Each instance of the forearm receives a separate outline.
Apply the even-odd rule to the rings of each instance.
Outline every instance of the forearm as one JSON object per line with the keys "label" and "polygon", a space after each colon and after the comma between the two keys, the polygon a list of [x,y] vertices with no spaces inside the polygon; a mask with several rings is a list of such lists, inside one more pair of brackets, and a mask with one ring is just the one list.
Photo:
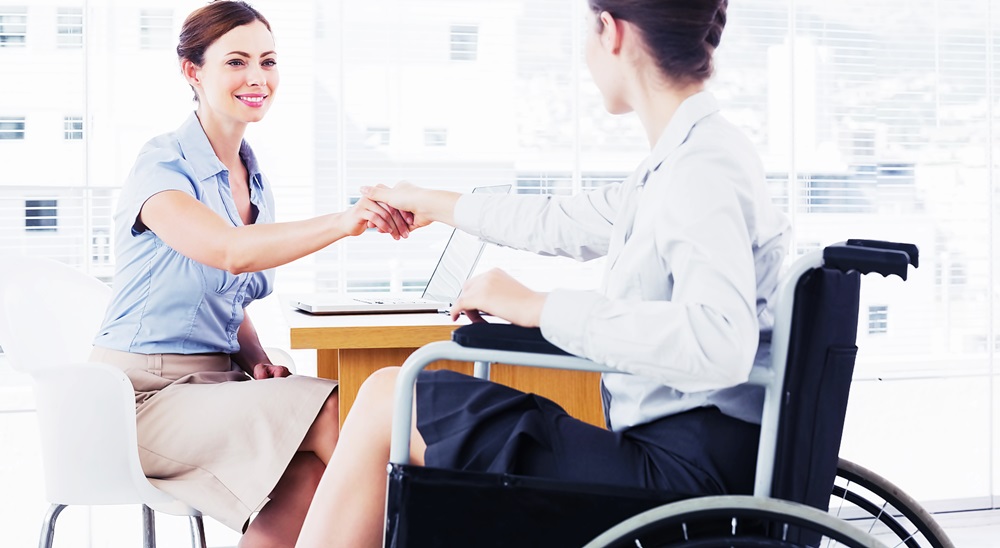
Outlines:
{"label": "forearm", "polygon": [[351,210],[293,222],[252,224],[245,226],[234,226],[220,215],[188,195],[175,191],[166,191],[153,196],[142,207],[139,220],[174,250],[200,263],[235,274],[265,270],[288,263],[320,249],[350,234],[351,230],[361,233],[367,217]]}
{"label": "forearm", "polygon": [[461,196],[460,193],[448,191],[427,189],[423,191],[424,195],[414,213],[429,220],[443,223],[451,226],[455,226],[455,206]]}
{"label": "forearm", "polygon": [[299,221],[270,224],[251,225],[233,228],[230,238],[223,238],[224,248],[219,256],[222,264],[212,265],[235,274],[247,272],[256,272],[283,265],[315,252],[344,237],[350,235],[337,222],[342,213],[335,213]]}
{"label": "forearm", "polygon": [[558,199],[548,196],[470,194],[462,196],[454,208],[454,218],[457,227],[486,241],[504,246],[539,254],[564,256],[579,260],[589,260],[606,255],[612,227],[610,218],[614,210],[606,205],[603,210],[595,206],[591,196],[580,195],[567,199]]}
{"label": "forearm", "polygon": [[249,316],[244,308],[244,319],[240,326],[237,335],[237,339],[240,346],[240,351],[231,356],[232,361],[236,363],[239,367],[249,375],[253,376],[254,366],[259,363],[270,364],[270,359],[266,354],[260,342],[254,326]]}

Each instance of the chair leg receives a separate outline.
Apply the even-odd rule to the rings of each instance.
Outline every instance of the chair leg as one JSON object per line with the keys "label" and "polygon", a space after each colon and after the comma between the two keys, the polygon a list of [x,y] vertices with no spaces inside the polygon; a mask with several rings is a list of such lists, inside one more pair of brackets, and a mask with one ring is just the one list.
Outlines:
{"label": "chair leg", "polygon": [[191,516],[189,517],[192,539],[192,548],[207,548],[207,543],[204,528],[203,517],[199,515],[200,516]]}
{"label": "chair leg", "polygon": [[58,504],[52,504],[46,514],[44,519],[39,541],[39,548],[52,548],[56,521],[62,510],[66,508],[66,505]]}
{"label": "chair leg", "polygon": [[149,507],[143,504],[142,508],[143,520],[143,548],[156,548],[155,529],[155,518],[154,511]]}

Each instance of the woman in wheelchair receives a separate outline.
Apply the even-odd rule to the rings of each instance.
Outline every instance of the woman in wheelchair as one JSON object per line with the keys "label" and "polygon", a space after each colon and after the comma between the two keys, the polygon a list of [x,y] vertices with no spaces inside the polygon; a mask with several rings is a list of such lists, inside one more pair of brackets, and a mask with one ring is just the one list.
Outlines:
{"label": "woman in wheelchair", "polygon": [[[649,142],[650,153],[625,181],[573,196],[463,195],[406,184],[362,189],[367,197],[406,212],[411,229],[441,221],[500,245],[584,260],[607,257],[601,290],[534,292],[498,269],[470,279],[451,312],[480,320],[480,310],[519,325],[539,328],[546,339],[560,348],[634,375],[605,375],[602,386],[608,430],[572,418],[553,402],[490,382],[446,371],[422,372],[417,383],[410,457],[414,464],[671,490],[691,494],[751,493],[760,420],[760,392],[745,384],[756,356],[764,356],[768,348],[758,348],[759,332],[771,326],[771,307],[788,240],[789,222],[770,202],[762,166],[751,142],[721,116],[715,98],[704,89],[726,20],[727,0],[591,0],[586,60],[609,113],[637,113]],[[297,546],[381,546],[395,368],[386,368],[369,377],[359,393],[307,515]]]}

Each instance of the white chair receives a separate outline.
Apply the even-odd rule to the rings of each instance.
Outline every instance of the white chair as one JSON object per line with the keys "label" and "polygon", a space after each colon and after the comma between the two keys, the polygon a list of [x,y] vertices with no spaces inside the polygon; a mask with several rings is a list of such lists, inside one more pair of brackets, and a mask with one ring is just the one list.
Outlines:
{"label": "white chair", "polygon": [[[203,520],[200,512],[154,487],[143,474],[138,456],[133,387],[121,369],[100,363],[87,363],[93,338],[100,326],[110,295],[110,289],[98,280],[57,261],[33,257],[13,257],[0,273],[0,344],[14,369],[29,374],[34,382],[41,441],[46,494],[51,506],[44,520],[39,543],[40,548],[52,547],[56,520],[67,505],[102,505],[141,504],[143,511],[143,547],[155,548],[154,510],[190,518],[192,545],[196,548],[206,547]],[[266,349],[278,362],[294,370],[290,356],[280,349]]]}

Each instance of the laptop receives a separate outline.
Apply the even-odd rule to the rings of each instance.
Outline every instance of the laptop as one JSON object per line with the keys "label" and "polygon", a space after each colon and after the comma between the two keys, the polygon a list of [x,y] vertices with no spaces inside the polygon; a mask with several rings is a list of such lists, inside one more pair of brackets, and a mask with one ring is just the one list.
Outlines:
{"label": "laptop", "polygon": [[[293,307],[304,312],[317,315],[332,314],[415,313],[448,311],[459,295],[463,284],[472,275],[485,247],[484,241],[454,228],[420,297],[385,293],[316,294],[292,300]],[[500,185],[476,187],[472,193],[507,193],[512,185]]]}

